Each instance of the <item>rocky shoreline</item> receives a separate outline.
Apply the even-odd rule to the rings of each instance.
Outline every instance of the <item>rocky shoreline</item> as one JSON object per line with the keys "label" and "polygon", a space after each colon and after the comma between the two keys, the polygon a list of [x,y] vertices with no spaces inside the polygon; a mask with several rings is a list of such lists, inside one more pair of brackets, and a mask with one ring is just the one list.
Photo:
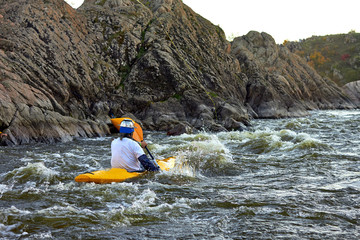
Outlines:
{"label": "rocky shoreline", "polygon": [[282,45],[277,45],[271,36],[265,33],[251,32],[228,43],[222,29],[197,14],[179,0],[158,0],[141,3],[129,0],[86,0],[78,10],[73,9],[62,0],[28,0],[10,1],[0,0],[2,7],[0,11],[0,130],[9,136],[1,141],[3,145],[64,141],[79,137],[105,136],[111,133],[110,118],[131,114],[140,121],[147,130],[166,131],[170,135],[201,129],[212,131],[241,130],[250,125],[253,118],[276,118],[306,116],[309,110],[322,109],[352,109],[360,106],[353,96],[329,80],[323,78],[301,58]]}

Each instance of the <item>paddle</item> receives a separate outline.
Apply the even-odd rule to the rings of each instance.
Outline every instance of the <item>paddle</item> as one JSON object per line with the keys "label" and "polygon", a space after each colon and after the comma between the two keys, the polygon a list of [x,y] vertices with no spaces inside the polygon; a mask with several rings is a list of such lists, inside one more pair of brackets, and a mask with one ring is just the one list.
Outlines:
{"label": "paddle", "polygon": [[[136,141],[141,142],[143,141],[143,131],[141,127],[138,123],[134,122],[135,127],[135,131],[134,132],[133,137]],[[147,145],[145,148],[149,154],[152,159],[153,162],[158,168],[159,166],[157,162],[147,147]]]}

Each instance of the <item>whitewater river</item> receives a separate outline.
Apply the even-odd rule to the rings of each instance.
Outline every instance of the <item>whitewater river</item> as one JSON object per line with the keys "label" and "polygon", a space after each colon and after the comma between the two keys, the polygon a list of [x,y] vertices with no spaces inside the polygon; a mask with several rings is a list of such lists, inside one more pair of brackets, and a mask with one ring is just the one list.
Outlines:
{"label": "whitewater river", "polygon": [[360,110],[354,111],[326,111],[314,112],[307,118],[271,120],[253,120],[251,129],[243,132],[201,133],[171,137],[161,133],[147,132],[146,137],[153,155],[159,158],[177,155],[177,165],[172,171],[156,174],[149,174],[138,179],[126,182],[100,185],[74,182],[74,178],[81,173],[110,167],[110,145],[112,138],[80,139],[67,143],[48,145],[41,144],[28,146],[0,147],[0,239],[233,239],[360,239]]}

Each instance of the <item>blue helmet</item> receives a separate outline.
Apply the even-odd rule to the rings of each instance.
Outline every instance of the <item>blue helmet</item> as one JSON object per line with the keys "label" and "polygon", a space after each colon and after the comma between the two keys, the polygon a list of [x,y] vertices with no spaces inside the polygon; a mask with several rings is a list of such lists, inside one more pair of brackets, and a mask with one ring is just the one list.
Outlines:
{"label": "blue helmet", "polygon": [[122,133],[130,133],[134,132],[134,124],[132,120],[131,120],[126,119],[121,122],[119,132]]}

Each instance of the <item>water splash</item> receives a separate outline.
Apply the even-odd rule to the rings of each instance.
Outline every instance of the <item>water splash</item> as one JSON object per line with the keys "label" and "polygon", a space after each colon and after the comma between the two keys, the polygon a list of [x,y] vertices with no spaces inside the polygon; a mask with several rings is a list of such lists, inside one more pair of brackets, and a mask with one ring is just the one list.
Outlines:
{"label": "water splash", "polygon": [[268,129],[263,130],[249,131],[240,132],[222,133],[221,136],[222,140],[227,141],[234,145],[237,144],[237,148],[241,149],[245,152],[249,152],[255,154],[266,154],[274,152],[282,152],[293,151],[299,149],[326,149],[331,150],[332,148],[327,144],[313,137],[306,133],[298,133],[294,131],[286,129],[278,130],[272,130]]}
{"label": "water splash", "polygon": [[172,172],[176,172],[188,176],[201,178],[205,175],[212,175],[229,165],[233,163],[233,159],[230,150],[218,136],[219,135],[212,133],[203,132],[196,134],[185,134],[169,138],[167,143],[160,142],[159,145],[163,145],[159,149],[161,153],[171,151],[177,156],[177,164],[175,168]]}
{"label": "water splash", "polygon": [[37,183],[53,182],[57,180],[60,174],[56,171],[52,169],[46,167],[43,162],[39,162],[35,163],[27,163],[27,165],[26,166],[15,169],[5,175],[5,181],[12,182],[24,183],[33,181]]}
{"label": "water splash", "polygon": [[0,199],[1,199],[4,193],[12,190],[14,185],[12,184],[13,185],[0,184]]}

